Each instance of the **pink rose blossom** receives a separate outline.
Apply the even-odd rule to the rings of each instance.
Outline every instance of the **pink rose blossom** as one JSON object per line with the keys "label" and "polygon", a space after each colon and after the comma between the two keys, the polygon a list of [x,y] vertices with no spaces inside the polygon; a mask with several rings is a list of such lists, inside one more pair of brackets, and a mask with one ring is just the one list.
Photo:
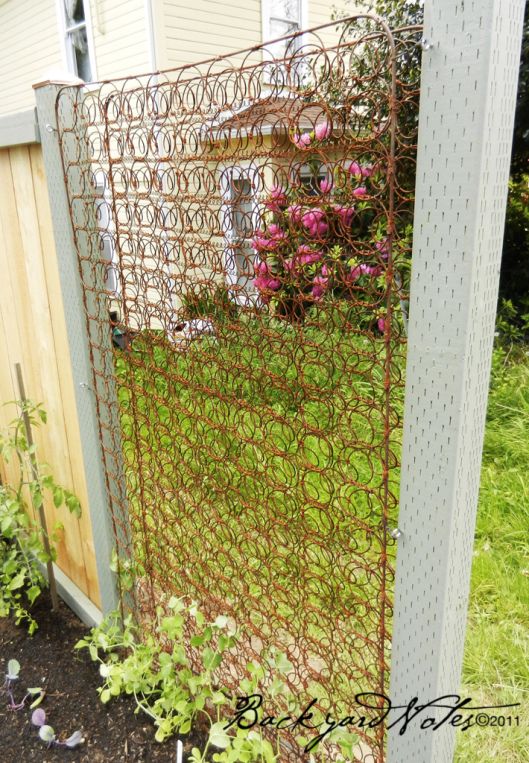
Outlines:
{"label": "pink rose blossom", "polygon": [[361,166],[357,161],[353,161],[349,166],[348,170],[350,174],[359,177],[364,177],[364,178],[372,176],[374,170],[371,165]]}
{"label": "pink rose blossom", "polygon": [[255,264],[254,269],[256,275],[265,275],[269,272],[267,263],[263,261],[259,261],[259,262]]}
{"label": "pink rose blossom", "polygon": [[362,186],[358,187],[352,191],[352,195],[358,198],[361,198],[366,196],[367,194],[367,190],[365,186]]}
{"label": "pink rose blossom", "polygon": [[312,296],[316,299],[320,299],[323,295],[327,287],[328,282],[328,278],[320,276],[316,276],[313,280],[313,286],[311,292]]}
{"label": "pink rose blossom", "polygon": [[389,244],[388,239],[383,239],[385,240],[375,242],[375,248],[380,252],[382,259],[387,259],[389,255]]}
{"label": "pink rose blossom", "polygon": [[379,276],[383,272],[383,268],[380,266],[372,266],[365,264],[361,264],[359,267],[361,273],[372,276]]}
{"label": "pink rose blossom", "polygon": [[323,265],[321,273],[322,273],[322,276],[326,277],[330,276],[330,271],[327,265]]}
{"label": "pink rose blossom", "polygon": [[319,239],[323,237],[328,231],[329,227],[327,223],[322,221],[314,224],[309,227],[308,231],[312,238]]}
{"label": "pink rose blossom", "polygon": [[280,288],[281,282],[279,279],[267,276],[259,276],[254,279],[254,284],[257,289],[262,290],[266,289],[276,291]]}
{"label": "pink rose blossom", "polygon": [[380,332],[383,333],[385,332],[386,324],[385,318],[384,317],[380,317],[377,322],[377,326]]}
{"label": "pink rose blossom", "polygon": [[354,267],[353,266],[347,275],[346,274],[345,280],[352,283],[356,282],[361,275],[362,275],[362,272],[359,265]]}
{"label": "pink rose blossom", "polygon": [[286,210],[290,217],[293,222],[300,222],[302,217],[302,209],[301,205],[296,204],[289,206]]}
{"label": "pink rose blossom", "polygon": [[348,227],[351,225],[355,210],[355,207],[346,207],[335,205],[334,209],[344,227]]}
{"label": "pink rose blossom", "polygon": [[317,124],[314,131],[316,140],[321,141],[329,137],[331,133],[332,129],[330,124],[327,121]]}
{"label": "pink rose blossom", "polygon": [[301,219],[304,226],[308,229],[320,223],[324,220],[325,214],[323,210],[319,209],[314,209],[306,211],[303,215]]}
{"label": "pink rose blossom", "polygon": [[266,238],[261,235],[256,235],[252,241],[252,246],[258,251],[268,250],[272,249],[276,246],[276,242],[268,238]]}
{"label": "pink rose blossom", "polygon": [[319,188],[320,187],[321,192],[325,194],[330,192],[332,188],[332,181],[330,181],[325,179],[320,182]]}
{"label": "pink rose blossom", "polygon": [[287,204],[287,198],[285,189],[282,187],[277,185],[273,185],[270,190],[270,197],[264,203],[265,207],[272,211],[278,212],[283,207]]}
{"label": "pink rose blossom", "polygon": [[286,198],[286,192],[284,188],[280,186],[276,185],[273,185],[270,190],[270,197],[276,200]]}
{"label": "pink rose blossom", "polygon": [[293,143],[299,148],[303,150],[307,149],[310,145],[311,141],[311,137],[309,133],[304,133],[301,135],[295,134],[292,139]]}
{"label": "pink rose blossom", "polygon": [[[302,265],[312,264],[321,260],[322,256],[322,251],[314,251],[308,250],[310,251],[300,254],[299,260]],[[299,255],[299,248],[298,253]]]}

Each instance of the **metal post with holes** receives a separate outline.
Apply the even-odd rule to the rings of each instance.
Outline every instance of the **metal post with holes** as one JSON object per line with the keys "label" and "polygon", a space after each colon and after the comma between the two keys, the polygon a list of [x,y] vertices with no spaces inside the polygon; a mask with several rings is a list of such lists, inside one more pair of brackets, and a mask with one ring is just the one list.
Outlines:
{"label": "metal post with holes", "polygon": [[[104,614],[118,607],[119,601],[116,577],[110,568],[112,551],[115,544],[110,506],[111,494],[124,495],[124,484],[122,479],[115,480],[117,484],[109,484],[109,473],[105,466],[105,449],[112,447],[101,436],[101,413],[96,406],[90,343],[83,301],[83,293],[79,263],[70,216],[70,206],[65,181],[59,145],[55,108],[56,99],[61,86],[68,83],[47,83],[35,87],[43,155],[46,173],[69,343],[70,357],[75,387],[78,417],[83,447],[83,455],[87,484],[90,514],[95,550],[102,608]],[[109,324],[108,341],[110,351],[111,336]],[[95,220],[93,226],[97,230]]]}
{"label": "metal post with holes", "polygon": [[[419,705],[459,692],[466,621],[471,564],[503,234],[525,0],[426,0],[422,72],[404,433],[390,693],[392,704],[405,706],[417,696]],[[449,722],[436,729],[430,718],[437,723],[448,715],[448,709],[423,709],[401,735],[402,723],[389,730],[387,763],[447,763],[453,759],[455,729]],[[388,721],[396,720],[402,711],[393,711]]]}

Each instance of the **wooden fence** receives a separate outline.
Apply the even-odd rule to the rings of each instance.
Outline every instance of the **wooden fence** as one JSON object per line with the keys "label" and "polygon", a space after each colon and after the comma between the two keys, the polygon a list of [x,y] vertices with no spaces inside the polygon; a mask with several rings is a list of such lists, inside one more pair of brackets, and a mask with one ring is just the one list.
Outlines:
{"label": "wooden fence", "polygon": [[[82,456],[82,449],[64,312],[41,146],[37,143],[6,146],[6,139],[0,151],[0,404],[15,400],[18,395],[13,364],[21,362],[27,394],[32,401],[42,403],[48,414],[48,423],[35,433],[39,460],[48,464],[58,482],[76,493],[83,506],[87,507],[87,485]],[[85,510],[79,520],[70,515],[65,508],[56,511],[51,500],[47,500],[45,507],[49,527],[59,520],[63,526],[57,546],[58,580],[72,592],[70,598],[79,598],[80,592],[99,609],[100,597],[90,514]],[[16,414],[16,407],[12,404],[0,406],[0,425],[3,429]],[[0,477],[8,482],[16,478],[15,465],[0,462]]]}

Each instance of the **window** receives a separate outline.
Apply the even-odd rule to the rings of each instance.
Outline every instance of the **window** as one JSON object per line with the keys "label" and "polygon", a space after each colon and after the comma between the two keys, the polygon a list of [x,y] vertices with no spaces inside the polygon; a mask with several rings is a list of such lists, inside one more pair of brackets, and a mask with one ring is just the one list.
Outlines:
{"label": "window", "polygon": [[319,162],[315,165],[304,164],[300,167],[299,174],[299,182],[305,195],[312,196],[318,195],[321,193],[320,188],[321,181],[329,180],[329,172]]}
{"label": "window", "polygon": [[101,259],[107,263],[105,271],[105,290],[115,298],[119,298],[119,281],[118,277],[119,269],[118,257],[115,248],[115,228],[111,213],[111,195],[106,176],[102,171],[97,171],[96,176],[96,193],[95,206],[97,223],[100,233],[100,241]]}
{"label": "window", "polygon": [[68,68],[87,83],[93,79],[94,69],[91,59],[84,0],[62,0],[64,13],[66,52]]}
{"label": "window", "polygon": [[[263,0],[263,36],[264,42],[295,33],[303,28],[306,24],[305,0]],[[280,59],[286,56],[288,41],[282,41],[267,47],[269,52],[276,58]]]}
{"label": "window", "polygon": [[257,212],[254,184],[255,168],[247,167],[235,167],[224,171],[221,179],[222,191],[224,202],[221,209],[223,227],[226,241],[226,272],[228,283],[234,286],[234,299],[241,304],[249,304],[255,301],[255,291],[253,286],[255,253],[252,248],[251,240],[255,229],[255,219]]}

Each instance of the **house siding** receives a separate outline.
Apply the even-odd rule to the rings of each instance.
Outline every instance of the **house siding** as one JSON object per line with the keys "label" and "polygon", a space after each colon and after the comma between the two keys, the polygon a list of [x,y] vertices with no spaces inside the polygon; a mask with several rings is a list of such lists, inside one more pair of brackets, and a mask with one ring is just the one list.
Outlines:
{"label": "house siding", "polygon": [[90,0],[90,6],[92,26],[92,34],[95,53],[97,77],[98,80],[110,79],[149,72],[152,68],[150,60],[147,21],[146,0],[123,0],[116,2],[109,0]]}
{"label": "house siding", "polygon": [[36,103],[31,85],[42,79],[46,71],[52,67],[64,67],[58,25],[56,0],[35,0],[23,2],[16,0],[8,0],[0,5],[0,26],[2,40],[0,46],[0,116],[30,108]]}
{"label": "house siding", "polygon": [[160,28],[165,39],[163,67],[171,68],[193,63],[214,56],[258,44],[261,40],[261,1],[229,0],[222,2],[215,0],[196,0],[192,3],[181,0],[163,0],[158,6],[161,17]]}
{"label": "house siding", "polygon": [[[160,55],[159,68],[173,68],[203,60],[210,57],[263,43],[262,20],[262,0],[227,0],[223,2],[216,0],[196,0],[192,3],[181,0],[154,0],[154,6],[157,17],[157,45]],[[326,0],[308,0],[308,27],[330,23],[333,7],[352,13],[350,4],[345,0],[331,3]],[[325,42],[329,45],[338,40],[338,35],[333,27],[325,36]]]}
{"label": "house siding", "polygon": [[[174,68],[262,43],[262,0],[196,0],[192,3],[182,0],[84,0],[90,19],[90,30],[95,56],[95,68],[98,81],[149,72],[153,69],[148,26],[148,2],[152,2],[154,30],[156,40],[155,69]],[[60,0],[4,0],[0,5],[0,28],[3,34],[0,49],[0,115],[26,110],[34,105],[32,85],[48,76],[51,71],[66,71],[61,27],[58,16]],[[314,26],[329,22],[333,6],[326,0],[308,0],[308,26]],[[325,44],[332,44],[338,37],[333,28],[325,36]],[[347,0],[335,3],[338,8],[348,8]]]}
{"label": "house siding", "polygon": [[[0,46],[0,116],[32,108],[35,103],[32,85],[54,74],[67,71],[59,14],[60,4],[55,0],[5,0],[0,5],[0,27],[2,38]],[[97,79],[107,79],[147,72],[151,69],[148,38],[146,5],[145,0],[123,0],[116,2],[109,0],[84,0],[92,21],[89,30],[92,38]]]}

